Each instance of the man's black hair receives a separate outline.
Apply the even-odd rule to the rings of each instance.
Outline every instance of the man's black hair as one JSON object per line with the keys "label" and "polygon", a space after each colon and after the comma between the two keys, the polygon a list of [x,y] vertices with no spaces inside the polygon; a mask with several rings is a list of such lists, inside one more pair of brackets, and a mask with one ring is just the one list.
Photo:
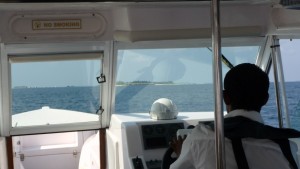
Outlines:
{"label": "man's black hair", "polygon": [[232,109],[240,109],[253,110],[260,111],[261,107],[265,104],[268,98],[269,80],[268,75],[257,66],[253,64],[248,63],[244,63],[234,67],[230,70],[228,72],[225,77],[224,82],[224,88],[226,93],[230,99],[230,104],[231,102]]}

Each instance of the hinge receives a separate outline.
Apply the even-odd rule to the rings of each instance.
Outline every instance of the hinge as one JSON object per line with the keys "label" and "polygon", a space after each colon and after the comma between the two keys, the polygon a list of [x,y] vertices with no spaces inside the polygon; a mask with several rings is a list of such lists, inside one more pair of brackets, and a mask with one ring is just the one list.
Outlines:
{"label": "hinge", "polygon": [[101,115],[104,111],[103,107],[101,105],[98,110],[97,108],[96,114],[97,114]]}
{"label": "hinge", "polygon": [[25,155],[23,154],[19,154],[20,158],[20,161],[24,161],[25,159]]}
{"label": "hinge", "polygon": [[77,150],[73,150],[73,154],[75,157],[78,153]]}
{"label": "hinge", "polygon": [[102,72],[100,76],[96,78],[99,84],[102,83],[106,82],[106,78],[104,74]]}

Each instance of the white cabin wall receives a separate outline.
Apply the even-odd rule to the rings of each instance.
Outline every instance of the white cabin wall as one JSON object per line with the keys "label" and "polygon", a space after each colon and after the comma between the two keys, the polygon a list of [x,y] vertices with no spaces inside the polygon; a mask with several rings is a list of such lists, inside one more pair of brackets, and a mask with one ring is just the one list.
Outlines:
{"label": "white cabin wall", "polygon": [[6,55],[4,44],[1,43],[0,46],[0,57],[1,55],[0,62],[0,87],[0,111],[1,109],[0,118],[0,136],[9,136],[9,130],[11,127],[10,116],[9,109],[10,111],[10,106],[9,101],[10,103],[9,89],[10,83],[8,75],[10,72],[8,63],[8,59],[6,58],[7,54]]}
{"label": "white cabin wall", "polygon": [[8,167],[7,161],[6,148],[6,142],[4,137],[0,137],[0,169],[7,169]]}
{"label": "white cabin wall", "polygon": [[[79,132],[57,133],[42,135],[44,134],[39,135],[17,136],[13,137],[13,147],[15,156],[14,157],[14,163],[15,169],[22,169],[23,166],[26,169],[55,169],[74,169],[78,167],[83,145],[91,136],[95,135],[97,131],[83,131]],[[21,160],[21,155],[24,155],[24,160]]]}
{"label": "white cabin wall", "polygon": [[[124,7],[120,9],[116,14],[115,29],[118,30],[132,31],[155,30],[184,29],[205,28],[211,28],[210,19],[210,6],[201,6],[196,4],[188,6],[174,5],[166,6],[168,5],[154,6],[134,6]],[[230,27],[253,26],[264,26],[269,16],[265,14],[270,11],[271,7],[268,5],[259,5],[253,6],[245,5],[241,5],[243,4],[234,6],[225,5],[221,7],[221,19],[220,19],[222,27]],[[128,25],[123,25],[124,22],[120,21],[122,20],[130,23]]]}
{"label": "white cabin wall", "polygon": [[287,9],[283,8],[274,8],[272,11],[272,20],[274,25],[270,31],[270,33],[274,33],[273,34],[286,36],[291,38],[296,37],[300,38],[299,37],[300,31],[300,10]]}
{"label": "white cabin wall", "polygon": [[[209,3],[203,6],[203,2],[191,2],[185,5],[178,3],[171,4],[167,3],[147,3],[147,6],[143,3],[81,3],[29,4],[21,4],[15,5],[7,4],[0,6],[0,25],[0,41],[6,43],[22,43],[74,41],[95,41],[113,41],[111,40],[130,41],[161,40],[180,39],[210,38],[211,34],[210,27],[210,8]],[[300,33],[299,29],[293,29],[300,25],[299,10],[290,10],[280,7],[274,7],[269,4],[251,4],[243,3],[231,5],[223,3],[220,10],[222,33],[222,37],[235,36],[263,36],[271,34],[283,34]],[[26,32],[31,24],[31,19],[50,19],[68,19],[72,15],[78,15],[74,18],[81,19],[80,15],[94,14],[101,16],[104,20],[103,25],[105,29],[101,35],[93,34],[91,28],[95,27],[96,20],[89,21],[83,20],[83,25],[82,30],[75,31],[70,29],[61,31],[42,31],[38,30]],[[14,25],[14,19],[24,17],[24,21]],[[19,33],[13,30],[21,30],[23,25],[25,32]],[[25,19],[31,16],[27,22]]]}
{"label": "white cabin wall", "polygon": [[[139,41],[150,40],[191,39],[200,38],[210,38],[211,34],[210,27],[210,8],[209,3],[205,5],[196,2],[183,5],[179,3],[170,4],[168,3],[138,4],[98,3],[44,4],[19,4],[18,6],[6,5],[0,8],[0,24],[5,26],[0,27],[1,42],[8,43],[24,43],[68,41],[81,41],[85,40],[90,41],[106,41],[127,39],[127,41],[134,41],[129,38],[139,36],[141,36],[135,39]],[[265,36],[267,28],[265,24],[270,16],[265,14],[271,11],[271,6],[267,4],[258,5],[238,4],[232,6],[224,4],[221,8],[221,16],[222,36]],[[69,29],[65,30],[52,30],[44,31],[31,29],[33,19],[69,19],[71,14],[79,16],[70,18],[83,19],[80,15],[93,14],[93,13],[103,17],[105,22],[99,24],[105,24],[105,30],[101,35],[93,34],[89,28],[94,28],[97,20],[89,21],[83,20],[81,31]],[[16,18],[23,21],[18,24],[13,23]],[[163,34],[170,32],[168,36]],[[24,26],[24,31],[21,27]],[[242,27],[243,29],[236,30]]]}
{"label": "white cabin wall", "polygon": [[[183,29],[201,28],[199,27],[205,28],[210,27],[210,22],[207,18],[209,18],[209,8],[204,7],[190,6],[187,8],[180,6],[174,6],[168,7],[164,6],[134,6],[126,7],[127,10],[122,10],[124,11],[123,16],[127,17],[130,25],[127,28],[122,25],[116,25],[116,30],[136,31],[155,30]],[[206,19],[202,21],[202,17],[206,18]],[[122,17],[117,17],[120,19]]]}
{"label": "white cabin wall", "polygon": [[[210,6],[208,5],[201,6],[196,3],[188,6],[173,5],[169,6],[165,5],[157,6],[156,5],[150,6],[137,5],[119,8],[117,12],[114,13],[115,25],[114,39],[120,41],[131,41],[160,40],[183,39],[211,38],[210,10]],[[268,20],[271,15],[265,15],[271,10],[271,6],[267,5],[246,5],[240,4],[233,6],[225,5],[221,7],[221,26],[222,28],[221,33],[223,37],[260,36],[264,36],[267,32]]]}

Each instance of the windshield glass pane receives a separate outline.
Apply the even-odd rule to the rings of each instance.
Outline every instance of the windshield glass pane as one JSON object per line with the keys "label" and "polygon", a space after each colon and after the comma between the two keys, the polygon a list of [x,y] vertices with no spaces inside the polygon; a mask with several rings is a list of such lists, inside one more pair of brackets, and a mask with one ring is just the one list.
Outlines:
{"label": "windshield glass pane", "polygon": [[[117,73],[116,92],[115,109],[116,113],[148,113],[151,106],[154,101],[160,98],[167,98],[172,100],[177,106],[179,112],[213,111],[214,107],[214,95],[212,87],[213,80],[212,63],[213,59],[211,49],[204,47],[202,48],[171,48],[149,49],[132,49],[118,50]],[[227,58],[234,65],[246,62],[255,63],[259,50],[259,46],[243,46],[239,47],[226,47],[222,48],[224,57],[231,56]],[[223,75],[230,69],[223,63]]]}
{"label": "windshield glass pane", "polygon": [[11,68],[12,86],[12,103],[11,107],[12,123],[12,127],[43,125],[62,124],[80,122],[99,121],[98,116],[96,113],[99,108],[100,104],[99,98],[100,94],[99,85],[96,79],[101,73],[100,65],[101,65],[100,55],[97,59],[62,60],[54,61],[36,61],[16,62],[12,61]]}

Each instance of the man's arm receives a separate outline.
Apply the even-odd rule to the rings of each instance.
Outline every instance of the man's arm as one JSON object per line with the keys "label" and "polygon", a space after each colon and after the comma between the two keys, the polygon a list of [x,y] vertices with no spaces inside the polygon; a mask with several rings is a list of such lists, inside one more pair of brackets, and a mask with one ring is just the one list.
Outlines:
{"label": "man's arm", "polygon": [[174,139],[170,145],[173,149],[178,158],[177,159],[172,165],[171,163],[170,169],[194,169],[193,164],[193,159],[192,155],[193,153],[191,151],[192,149],[190,141],[187,136],[183,138],[181,137],[177,138],[179,139]]}
{"label": "man's arm", "polygon": [[170,146],[173,150],[177,157],[177,158],[179,157],[181,152],[182,146],[183,143],[186,138],[186,134],[183,139],[181,136],[180,136],[173,138],[173,139],[169,144]]}

